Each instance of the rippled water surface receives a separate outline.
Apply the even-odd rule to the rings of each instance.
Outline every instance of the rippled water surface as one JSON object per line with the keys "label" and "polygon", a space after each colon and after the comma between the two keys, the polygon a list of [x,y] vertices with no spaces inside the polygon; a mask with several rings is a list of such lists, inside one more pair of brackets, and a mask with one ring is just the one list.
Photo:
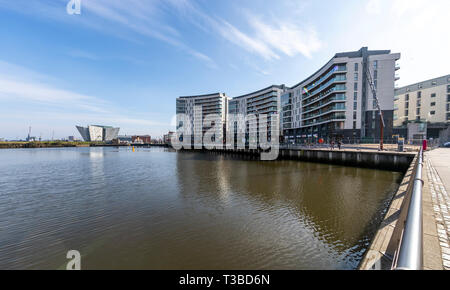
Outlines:
{"label": "rippled water surface", "polygon": [[68,148],[64,149],[40,149],[0,150],[0,269],[64,269],[67,262],[66,253],[72,249],[80,251],[82,269],[347,269],[356,267],[380,220],[381,212],[397,187],[401,173],[292,161],[264,162],[238,159],[229,156],[198,153],[176,153],[163,148],[139,149],[134,153],[128,148]]}

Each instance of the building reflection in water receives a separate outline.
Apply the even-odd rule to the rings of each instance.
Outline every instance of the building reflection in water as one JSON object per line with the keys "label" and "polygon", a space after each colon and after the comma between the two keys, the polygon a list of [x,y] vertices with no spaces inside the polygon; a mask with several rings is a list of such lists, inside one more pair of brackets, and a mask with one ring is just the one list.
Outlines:
{"label": "building reflection in water", "polygon": [[[248,242],[247,246],[256,248],[265,247],[272,248],[265,254],[274,256],[286,254],[280,261],[292,262],[288,255],[299,255],[295,258],[301,260],[303,255],[317,257],[317,267],[331,267],[326,263],[338,264],[344,268],[355,267],[375,230],[381,218],[380,208],[386,204],[395,190],[400,174],[392,172],[322,164],[291,161],[264,162],[251,160],[245,160],[227,155],[220,155],[189,152],[182,152],[177,154],[178,181],[182,198],[188,203],[198,202],[197,212],[203,210],[209,213],[210,221],[228,220],[220,235],[233,235],[239,232]],[[234,241],[239,247],[244,245]]]}

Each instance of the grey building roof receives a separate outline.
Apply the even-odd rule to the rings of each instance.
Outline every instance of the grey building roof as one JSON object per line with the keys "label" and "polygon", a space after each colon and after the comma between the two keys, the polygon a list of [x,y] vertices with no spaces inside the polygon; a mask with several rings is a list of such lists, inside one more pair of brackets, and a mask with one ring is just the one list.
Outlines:
{"label": "grey building roof", "polygon": [[297,87],[311,78],[324,68],[331,62],[336,58],[345,58],[343,57],[352,58],[357,58],[372,55],[376,55],[389,54],[392,52],[389,50],[368,50],[368,47],[363,47],[357,51],[347,52],[336,53],[329,61],[315,72],[308,77],[302,81],[291,87],[288,89],[292,89]]}
{"label": "grey building roof", "polygon": [[242,98],[257,94],[267,90],[277,88],[275,89],[280,89],[282,90],[286,88],[284,84],[280,85],[272,85],[268,87],[264,88],[254,92],[239,96],[232,98],[235,99]]}
{"label": "grey building roof", "polygon": [[426,89],[433,87],[449,84],[450,84],[450,74],[448,75],[447,75],[435,78],[420,82],[409,85],[395,89],[395,95],[401,95],[410,92]]}
{"label": "grey building roof", "polygon": [[[212,93],[212,94],[204,94],[204,95],[180,96],[179,98],[185,99],[185,98],[197,98],[197,97],[213,97],[213,96],[220,96],[222,93]],[[223,93],[225,95],[225,93]]]}

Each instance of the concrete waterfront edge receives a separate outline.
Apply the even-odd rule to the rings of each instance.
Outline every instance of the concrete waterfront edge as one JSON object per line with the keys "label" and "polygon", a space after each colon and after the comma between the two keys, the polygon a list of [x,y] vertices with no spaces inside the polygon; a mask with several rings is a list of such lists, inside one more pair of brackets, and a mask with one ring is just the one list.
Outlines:
{"label": "concrete waterfront edge", "polygon": [[417,156],[414,158],[405,174],[399,187],[393,197],[383,220],[380,225],[378,230],[360,262],[358,268],[360,270],[368,270],[372,269],[385,270],[390,270],[392,265],[395,254],[398,249],[401,238],[403,226],[405,222],[407,214],[410,195],[413,185],[417,163]]}
{"label": "concrete waterfront edge", "polygon": [[[415,153],[387,152],[386,151],[342,149],[344,150],[311,149],[280,149],[278,159],[286,160],[297,160],[311,162],[316,162],[328,164],[333,164],[366,168],[371,168],[385,170],[390,170],[403,172],[407,170],[414,158]],[[253,149],[219,149],[209,150],[203,149],[195,150],[183,149],[180,151],[193,151],[217,154],[227,154],[245,156],[259,161],[261,150]]]}
{"label": "concrete waterfront edge", "polygon": [[[369,247],[360,262],[358,269],[363,270],[368,270],[372,269],[381,270],[387,270],[391,269],[402,238],[404,226],[407,218],[416,171],[418,158],[416,156],[407,171],[397,191],[394,196],[383,220]],[[440,245],[441,240],[438,231],[439,225],[435,219],[435,215],[434,210],[436,205],[432,199],[433,191],[433,183],[430,179],[430,166],[429,161],[424,156],[424,164],[422,176],[423,183],[422,192],[422,217],[423,233],[422,237],[423,253],[423,270],[442,270],[446,268],[443,264],[443,255]]]}

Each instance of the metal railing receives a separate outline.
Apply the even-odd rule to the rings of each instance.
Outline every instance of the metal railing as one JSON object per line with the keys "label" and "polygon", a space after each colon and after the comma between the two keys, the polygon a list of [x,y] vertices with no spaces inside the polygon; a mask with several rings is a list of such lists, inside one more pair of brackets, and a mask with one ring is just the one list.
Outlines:
{"label": "metal railing", "polygon": [[422,192],[423,182],[422,178],[423,156],[423,150],[421,149],[418,156],[413,186],[404,229],[401,240],[400,247],[398,252],[396,270],[421,270],[423,266],[423,247],[422,202]]}

